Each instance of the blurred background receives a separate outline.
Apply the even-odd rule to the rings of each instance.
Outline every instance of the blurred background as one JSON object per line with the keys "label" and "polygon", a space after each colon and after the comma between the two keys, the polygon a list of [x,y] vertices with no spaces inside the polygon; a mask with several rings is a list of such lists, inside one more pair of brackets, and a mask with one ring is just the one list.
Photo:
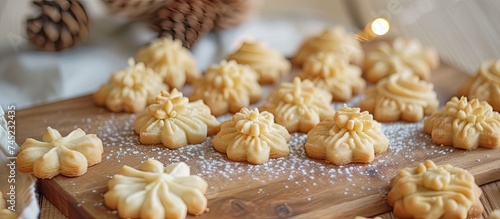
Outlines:
{"label": "blurred background", "polygon": [[[474,74],[482,61],[500,57],[500,15],[500,1],[490,0],[366,0],[249,0],[253,3],[251,14],[239,25],[226,29],[212,32],[200,39],[192,49],[201,71],[209,65],[218,62],[235,49],[244,40],[259,40],[278,50],[288,57],[292,56],[305,37],[316,34],[326,27],[340,25],[355,34],[376,18],[384,18],[388,20],[391,28],[386,37],[399,36],[408,36],[416,38],[437,49],[443,61],[467,74]],[[5,109],[8,104],[16,104],[18,109],[92,93],[108,80],[111,73],[127,66],[127,59],[134,56],[137,49],[148,43],[158,35],[149,28],[146,22],[118,15],[110,14],[103,0],[81,0],[91,21],[88,38],[78,46],[58,52],[47,52],[36,50],[26,40],[26,19],[37,15],[36,9],[30,0],[0,0],[0,105]]]}

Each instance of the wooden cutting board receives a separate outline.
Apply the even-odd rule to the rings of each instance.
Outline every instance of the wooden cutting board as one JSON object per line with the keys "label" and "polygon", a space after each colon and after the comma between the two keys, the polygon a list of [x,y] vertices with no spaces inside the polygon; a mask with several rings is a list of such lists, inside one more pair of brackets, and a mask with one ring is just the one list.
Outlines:
{"label": "wooden cutting board", "polygon": [[[203,144],[189,146],[174,151],[159,145],[143,145],[138,142],[138,137],[133,131],[134,114],[112,113],[105,109],[94,106],[90,95],[32,108],[17,112],[17,143],[22,144],[27,137],[40,139],[47,126],[57,129],[64,135],[76,128],[81,128],[88,133],[96,133],[103,141],[104,147],[103,162],[90,168],[87,173],[80,177],[72,178],[58,176],[50,180],[38,180],[43,194],[62,212],[70,218],[117,218],[117,213],[103,205],[103,195],[107,190],[107,181],[124,165],[137,167],[148,158],[154,158],[167,165],[174,162],[182,161],[191,166],[192,174],[199,175],[207,181],[209,185],[207,193],[209,212],[195,218],[352,218],[357,215],[372,216],[392,210],[385,202],[384,198],[389,188],[389,181],[401,168],[415,165],[430,158],[438,164],[450,164],[467,169],[476,177],[476,182],[481,185],[494,181],[500,180],[500,149],[479,149],[472,151],[465,151],[432,144],[429,137],[422,132],[422,123],[383,123],[383,131],[389,137],[390,145],[388,152],[376,157],[376,161],[370,164],[353,164],[337,166],[318,160],[311,159],[306,156],[303,146],[307,136],[303,134],[294,134],[290,143],[291,153],[289,157],[272,160],[264,165],[254,165],[229,161],[226,157],[213,149],[210,138]],[[464,74],[444,65],[434,73],[433,80],[442,105],[454,94],[457,87],[463,82]],[[356,107],[360,98],[355,99],[347,104]],[[228,119],[229,115],[218,118],[222,121]],[[342,104],[337,102],[334,107],[339,108]],[[273,87],[266,87],[268,92]]]}

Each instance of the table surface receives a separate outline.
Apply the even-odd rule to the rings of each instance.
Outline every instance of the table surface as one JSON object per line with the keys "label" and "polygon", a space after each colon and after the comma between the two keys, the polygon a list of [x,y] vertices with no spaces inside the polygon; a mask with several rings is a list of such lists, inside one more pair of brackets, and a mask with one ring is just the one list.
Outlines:
{"label": "table surface", "polygon": [[[500,209],[500,181],[492,182],[493,180],[488,181],[484,181],[480,184],[482,185],[483,195],[481,198],[481,200],[484,206],[485,210],[481,218],[486,218],[491,211],[495,209]],[[455,87],[458,82],[456,77],[455,80],[445,80],[450,78],[450,76],[457,76],[455,71],[451,68],[445,66],[440,68],[439,74],[434,75],[434,79],[439,81],[442,83],[440,87],[436,87],[438,95],[442,95],[447,96],[451,95],[450,91],[454,91],[449,86]],[[41,207],[41,213],[40,218],[64,218],[66,217],[41,194],[39,202]],[[383,218],[394,218],[390,212],[379,215]],[[43,110],[41,111],[35,110],[31,110],[33,115],[43,114]],[[54,107],[57,105],[46,105],[45,107]],[[376,216],[374,215],[361,215],[364,216]],[[487,182],[493,183],[483,184]],[[496,180],[500,178],[494,178]]]}
{"label": "table surface", "polygon": [[[481,200],[484,206],[485,210],[481,218],[486,218],[489,213],[495,209],[500,209],[500,181],[496,181],[491,183],[485,184],[481,186],[483,193]],[[67,218],[53,205],[41,194],[39,194],[39,203],[41,208],[41,212],[40,219],[48,219]],[[383,218],[394,218],[391,213],[387,213],[380,215]],[[365,216],[375,216],[373,215],[362,215]]]}
{"label": "table surface", "polygon": [[[483,196],[480,198],[484,206],[485,210],[481,218],[486,218],[489,213],[495,209],[500,209],[500,181],[496,181],[494,182],[482,185],[481,187],[483,191]],[[41,213],[40,218],[44,219],[47,218],[67,218],[63,214],[42,195],[41,194],[39,202],[41,207]],[[394,218],[390,212],[379,215],[383,218]],[[364,216],[375,216],[373,215],[361,215]],[[442,73],[446,73],[446,71],[442,71]],[[491,182],[490,180],[485,182]]]}
{"label": "table surface", "polygon": [[[491,183],[481,186],[483,193],[481,200],[485,209],[485,210],[480,218],[486,218],[492,211],[496,209],[500,209],[500,180],[495,182]],[[39,203],[41,208],[41,212],[40,219],[66,219],[66,217],[53,205],[46,199],[43,195],[39,194]],[[388,212],[380,215],[378,215],[384,219],[395,218],[392,214],[392,212]]]}

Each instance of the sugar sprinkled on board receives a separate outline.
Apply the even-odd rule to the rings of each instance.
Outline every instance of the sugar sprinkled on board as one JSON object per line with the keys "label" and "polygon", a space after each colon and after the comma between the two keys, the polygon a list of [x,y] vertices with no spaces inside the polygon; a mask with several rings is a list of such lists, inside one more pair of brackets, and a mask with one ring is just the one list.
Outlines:
{"label": "sugar sprinkled on board", "polygon": [[[290,152],[289,156],[283,158],[273,159],[263,165],[254,165],[243,162],[235,162],[228,160],[227,156],[215,151],[211,142],[214,137],[210,137],[202,143],[191,145],[175,150],[171,150],[159,145],[142,145],[137,134],[135,134],[133,125],[136,115],[110,113],[103,109],[99,109],[101,114],[73,121],[65,121],[73,126],[94,131],[102,139],[106,153],[102,156],[105,160],[116,163],[114,174],[122,165],[130,165],[125,158],[131,157],[142,162],[151,158],[159,160],[166,165],[177,162],[186,162],[191,168],[191,173],[200,176],[210,183],[207,194],[216,193],[232,187],[243,187],[252,191],[252,195],[261,196],[269,195],[279,191],[296,191],[309,201],[322,201],[311,194],[320,192],[326,186],[345,189],[332,190],[328,195],[360,196],[377,193],[382,196],[387,193],[387,186],[380,186],[381,182],[385,185],[395,175],[402,164],[421,162],[422,157],[431,158],[445,155],[455,151],[452,147],[433,145],[429,136],[423,133],[423,122],[411,123],[400,122],[388,123],[382,123],[382,130],[389,140],[389,148],[387,152],[376,156],[374,162],[367,164],[349,164],[341,166],[337,166],[322,160],[310,159],[305,152],[304,145],[307,139],[307,135],[302,133],[293,133],[289,142]],[[348,106],[357,107],[362,94],[347,103]],[[277,183],[282,187],[273,192],[265,186],[271,183]],[[222,122],[231,118],[230,113],[216,118]],[[336,109],[342,107],[344,103],[335,103],[331,105]],[[114,175],[106,175],[106,179],[111,179]],[[110,211],[111,214],[117,214],[117,211]]]}
{"label": "sugar sprinkled on board", "polygon": [[[121,159],[127,156],[137,156],[144,160],[152,158],[162,161],[166,164],[178,162],[187,162],[191,167],[193,173],[218,184],[210,187],[209,191],[216,192],[236,182],[244,186],[251,186],[255,184],[266,184],[279,180],[285,180],[284,189],[289,189],[291,185],[308,185],[312,187],[328,184],[333,185],[348,181],[352,187],[360,187],[356,182],[361,176],[368,181],[363,190],[370,191],[370,179],[387,179],[393,176],[395,172],[380,171],[396,166],[401,162],[421,156],[414,153],[425,153],[425,156],[434,156],[446,154],[455,151],[447,147],[435,146],[427,135],[422,133],[422,123],[387,123],[382,125],[382,131],[390,139],[389,149],[386,153],[376,156],[375,161],[369,164],[351,164],[340,166],[336,166],[325,161],[312,159],[306,155],[304,145],[307,139],[307,135],[302,133],[293,133],[289,142],[290,152],[289,156],[284,158],[272,159],[268,162],[261,165],[254,165],[242,162],[232,162],[225,155],[215,151],[211,143],[212,137],[200,144],[191,145],[175,150],[171,150],[159,145],[141,145],[133,129],[133,122],[136,116],[132,115],[121,122],[112,118],[102,121],[105,125],[98,128],[106,147],[111,147],[104,159],[113,160],[121,164]],[[218,118],[222,121],[230,118],[229,114]],[[84,119],[85,123],[95,121],[91,119]]]}

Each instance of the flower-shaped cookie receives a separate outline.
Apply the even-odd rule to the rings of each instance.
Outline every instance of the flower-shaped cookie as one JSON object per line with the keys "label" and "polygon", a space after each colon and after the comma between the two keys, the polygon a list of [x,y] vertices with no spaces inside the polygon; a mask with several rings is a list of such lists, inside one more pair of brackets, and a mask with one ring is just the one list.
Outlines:
{"label": "flower-shaped cookie", "polygon": [[486,101],[492,106],[495,111],[500,111],[500,59],[496,60],[492,60],[486,61],[482,63],[480,68],[475,76],[470,78],[459,90],[457,96],[466,96],[470,99],[478,98],[477,99]]}
{"label": "flower-shaped cookie", "polygon": [[276,123],[285,126],[290,133],[295,132],[301,132],[306,133],[313,128],[314,128],[319,121],[334,115],[335,111],[330,105],[332,98],[331,94],[322,89],[317,88],[311,81],[307,80],[302,81],[297,77],[295,77],[292,83],[286,82],[280,84],[280,86],[270,93],[265,104],[259,109],[262,111],[267,111],[272,113],[275,117]]}
{"label": "flower-shaped cookie", "polygon": [[166,148],[175,149],[186,146],[188,144],[195,144],[202,143],[207,137],[207,135],[212,135],[218,132],[220,124],[215,117],[211,115],[209,107],[204,104],[202,100],[191,102],[174,88],[170,93],[166,91],[161,91],[161,95],[156,97],[156,103],[150,105],[147,110],[141,113],[134,122],[134,127],[135,131],[140,137],[140,142],[144,144],[157,144],[162,143]]}
{"label": "flower-shaped cookie", "polygon": [[308,132],[308,139],[305,145],[307,155],[316,159],[327,159],[328,161],[337,165],[341,165],[353,162],[357,162],[368,163],[374,160],[375,155],[385,152],[388,148],[388,140],[382,132],[380,123],[374,120],[370,114],[366,111],[360,112],[360,108],[350,108],[345,106],[336,112],[334,116],[321,121],[315,128]]}
{"label": "flower-shaped cookie", "polygon": [[278,51],[268,47],[264,44],[259,42],[250,43],[252,42],[244,42],[238,50],[232,54],[227,57],[227,60],[235,60],[238,64],[242,64],[250,66],[259,76],[259,82],[262,84],[273,84],[277,82],[281,77],[288,74],[290,70],[291,66],[289,61],[282,55]]}
{"label": "flower-shaped cookie", "polygon": [[94,134],[87,134],[79,128],[69,133],[66,137],[62,137],[60,133],[56,130],[48,127],[47,132],[42,136],[42,142],[28,137],[21,146],[20,151],[17,157],[18,169],[21,172],[32,173],[39,178],[52,178],[59,174],[71,177],[80,176],[86,173],[88,167],[101,162],[103,150],[102,141]]}
{"label": "flower-shaped cookie", "polygon": [[360,44],[354,37],[354,35],[346,32],[345,28],[339,26],[332,28],[328,28],[318,35],[307,38],[296,53],[292,60],[293,64],[301,67],[308,57],[319,52],[331,52],[339,54],[346,57],[351,63],[357,64],[361,64],[364,54]]}
{"label": "flower-shaped cookie", "polygon": [[238,65],[234,60],[229,61],[223,60],[220,64],[210,66],[206,72],[203,78],[195,83],[193,93],[188,97],[192,100],[202,100],[208,105],[215,116],[219,116],[228,112],[235,113],[239,111],[242,107],[247,107],[251,104],[259,101],[262,97],[263,93],[262,89],[257,80],[257,74],[249,67],[245,65]]}
{"label": "flower-shaped cookie", "polygon": [[415,75],[410,72],[401,72],[392,75],[379,81],[374,88],[372,87],[366,90],[365,99],[360,102],[360,107],[362,110],[366,110],[373,114],[375,119],[380,122],[391,122],[401,120],[409,122],[416,122],[421,120],[425,115],[429,115],[437,110],[439,104],[436,93],[433,89],[433,84],[429,82],[420,79]]}
{"label": "flower-shaped cookie", "polygon": [[326,53],[320,52],[309,57],[304,64],[302,72],[298,75],[302,80],[306,79],[310,80],[318,87],[326,90],[333,94],[333,101],[348,101],[351,97],[360,93],[364,90],[366,83],[361,76],[361,69],[357,66],[349,64],[348,60],[343,56],[333,53]]}
{"label": "flower-shaped cookie", "polygon": [[247,108],[242,108],[239,113],[234,114],[232,118],[222,123],[220,132],[213,138],[213,145],[216,150],[227,155],[230,160],[237,161],[247,161],[253,164],[261,164],[266,162],[271,158],[283,157],[289,155],[289,148],[287,142],[291,137],[287,130],[283,126],[274,123],[274,118],[272,114],[268,112],[263,112],[259,113],[258,109],[250,110]]}
{"label": "flower-shaped cookie", "polygon": [[479,199],[482,193],[481,189],[474,183],[474,176],[467,172],[466,170],[449,165],[437,166],[432,161],[428,160],[423,163],[421,163],[415,168],[403,168],[390,182],[391,189],[387,195],[387,201],[389,205],[393,207],[394,216],[400,218],[475,218],[481,215],[483,211],[483,207]]}
{"label": "flower-shaped cookie", "polygon": [[19,215],[18,213],[7,208],[5,200],[3,199],[3,195],[1,191],[0,193],[0,218],[5,219],[16,219],[20,216]]}
{"label": "flower-shaped cookie", "polygon": [[194,215],[199,215],[205,212],[207,205],[207,200],[205,195],[207,188],[207,184],[201,177],[194,175],[190,175],[190,170],[189,166],[182,162],[169,165],[165,168],[159,161],[153,160],[148,160],[140,166],[139,170],[127,166],[123,166],[118,173],[108,183],[108,190],[104,195],[104,201],[105,205],[112,209],[117,209],[120,218],[185,218],[188,213]]}
{"label": "flower-shaped cookie", "polygon": [[500,147],[500,113],[493,111],[492,107],[485,101],[481,101],[474,99],[468,101],[466,97],[459,98],[454,97],[446,103],[446,107],[434,113],[424,120],[424,132],[431,135],[432,141],[437,144],[448,145],[458,148],[469,150],[475,149],[479,146],[490,148],[495,148]]}
{"label": "flower-shaped cookie", "polygon": [[164,84],[158,76],[153,70],[147,67],[142,63],[135,63],[133,59],[129,59],[129,67],[125,69],[115,72],[111,77],[107,84],[103,85],[93,96],[94,102],[100,106],[105,106],[110,110],[114,112],[121,112],[123,111],[133,113],[141,111],[145,109],[147,105],[153,103],[155,98],[160,92],[162,90],[167,90],[168,86]]}
{"label": "flower-shaped cookie", "polygon": [[364,75],[367,81],[375,83],[381,79],[398,72],[410,70],[424,80],[430,80],[431,71],[439,66],[439,57],[435,49],[424,47],[418,40],[414,39],[400,37],[397,38],[391,43],[380,41],[373,50],[368,50],[364,63]]}
{"label": "flower-shaped cookie", "polygon": [[176,39],[175,40],[168,38],[161,38],[152,42],[149,46],[139,49],[136,56],[136,61],[145,63],[146,66],[150,67],[163,78],[164,82],[171,87],[179,89],[183,87],[187,83],[192,83],[200,78],[201,74],[197,69],[195,60],[190,51],[182,46],[182,43]]}

